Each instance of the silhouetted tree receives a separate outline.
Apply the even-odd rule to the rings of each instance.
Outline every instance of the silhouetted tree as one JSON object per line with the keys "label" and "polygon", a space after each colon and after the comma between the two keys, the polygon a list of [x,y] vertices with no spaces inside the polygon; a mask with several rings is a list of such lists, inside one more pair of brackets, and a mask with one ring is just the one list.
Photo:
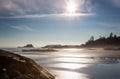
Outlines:
{"label": "silhouetted tree", "polygon": [[94,41],[94,36],[91,36],[89,41]]}
{"label": "silhouetted tree", "polygon": [[114,36],[115,40],[117,37],[116,33]]}
{"label": "silhouetted tree", "polygon": [[113,37],[113,33],[111,32],[110,34],[110,38],[112,38]]}

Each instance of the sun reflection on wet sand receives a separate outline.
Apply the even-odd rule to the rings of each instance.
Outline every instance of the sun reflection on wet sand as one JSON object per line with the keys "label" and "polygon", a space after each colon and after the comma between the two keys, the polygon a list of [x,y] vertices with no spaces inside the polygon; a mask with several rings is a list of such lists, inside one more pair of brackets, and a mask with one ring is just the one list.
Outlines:
{"label": "sun reflection on wet sand", "polygon": [[87,65],[77,64],[72,64],[64,63],[59,64],[62,65],[60,66],[65,68],[72,69],[77,69],[80,68],[78,69],[85,67],[87,67]]}
{"label": "sun reflection on wet sand", "polygon": [[84,49],[71,48],[67,48],[69,49],[65,49],[63,50],[72,51],[78,51],[79,49],[79,51]]}
{"label": "sun reflection on wet sand", "polygon": [[89,63],[87,62],[92,62],[92,59],[81,58],[77,58],[67,57],[63,57],[61,58],[55,58],[54,60],[58,61],[67,62],[73,62],[77,63],[78,62],[85,63],[83,62]]}
{"label": "sun reflection on wet sand", "polygon": [[78,51],[82,51],[84,49],[72,48],[66,48],[61,50],[62,51],[66,51],[73,52]]}
{"label": "sun reflection on wet sand", "polygon": [[58,69],[64,69],[69,70],[72,71],[70,70],[75,71],[77,69],[81,69],[89,66],[89,64],[80,64],[68,63],[58,63],[56,64],[47,64],[43,65],[46,67],[50,67]]}
{"label": "sun reflection on wet sand", "polygon": [[89,75],[84,74],[80,74],[75,72],[63,71],[52,71],[55,73],[60,75],[56,75],[56,79],[89,79],[88,76]]}

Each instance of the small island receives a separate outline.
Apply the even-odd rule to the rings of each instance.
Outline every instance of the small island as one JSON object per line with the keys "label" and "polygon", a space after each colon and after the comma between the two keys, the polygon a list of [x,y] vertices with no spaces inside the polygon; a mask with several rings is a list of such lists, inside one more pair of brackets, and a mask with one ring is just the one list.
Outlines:
{"label": "small island", "polygon": [[18,48],[33,48],[35,47],[31,44],[27,44],[27,45],[21,47],[19,45]]}
{"label": "small island", "polygon": [[31,44],[27,44],[26,46],[23,47],[33,48],[34,46]]}

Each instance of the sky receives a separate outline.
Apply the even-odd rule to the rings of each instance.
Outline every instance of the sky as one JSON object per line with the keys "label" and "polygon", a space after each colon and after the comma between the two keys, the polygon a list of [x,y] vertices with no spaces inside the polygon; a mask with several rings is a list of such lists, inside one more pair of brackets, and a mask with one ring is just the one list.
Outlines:
{"label": "sky", "polygon": [[0,47],[12,47],[23,46],[27,44],[32,44],[37,47],[38,47],[50,44],[54,44],[73,45],[79,45],[84,43],[89,40],[90,37],[93,36],[97,39],[101,36],[103,36],[107,37],[112,32],[115,34],[120,35],[120,0],[0,0]]}

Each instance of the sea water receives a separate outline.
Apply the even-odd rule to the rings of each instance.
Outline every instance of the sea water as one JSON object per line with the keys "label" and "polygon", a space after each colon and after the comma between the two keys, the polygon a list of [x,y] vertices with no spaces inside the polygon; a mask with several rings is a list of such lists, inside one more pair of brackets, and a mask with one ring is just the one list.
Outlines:
{"label": "sea water", "polygon": [[28,57],[34,60],[39,64],[45,68],[53,74],[56,78],[57,79],[120,79],[120,51],[115,51],[100,49],[101,48],[95,49],[97,48],[89,49],[77,49],[73,48],[65,49],[57,49],[60,51],[56,52],[21,52],[22,48],[9,48],[3,50],[6,50],[11,51],[18,54]]}

